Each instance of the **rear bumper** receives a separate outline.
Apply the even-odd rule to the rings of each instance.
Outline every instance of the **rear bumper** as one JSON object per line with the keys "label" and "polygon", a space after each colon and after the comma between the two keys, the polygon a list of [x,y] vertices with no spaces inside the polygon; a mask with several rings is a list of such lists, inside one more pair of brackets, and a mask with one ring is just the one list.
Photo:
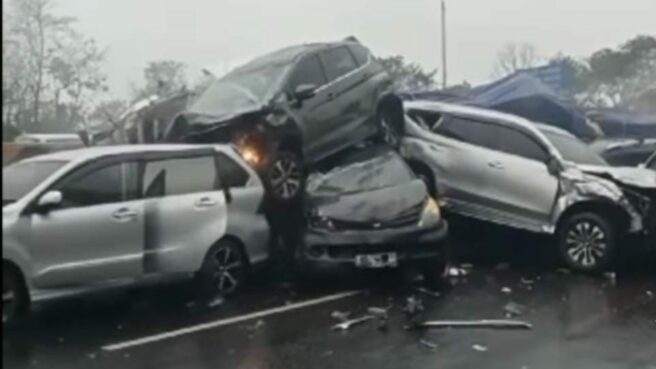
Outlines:
{"label": "rear bumper", "polygon": [[353,231],[333,232],[314,230],[309,230],[305,236],[304,243],[297,252],[297,259],[304,269],[315,272],[342,271],[352,271],[357,269],[355,261],[357,255],[388,253],[396,253],[399,266],[403,266],[429,263],[435,260],[445,259],[445,242],[448,232],[448,224],[443,220],[438,226],[428,229],[418,229],[414,227],[403,229],[372,231]]}

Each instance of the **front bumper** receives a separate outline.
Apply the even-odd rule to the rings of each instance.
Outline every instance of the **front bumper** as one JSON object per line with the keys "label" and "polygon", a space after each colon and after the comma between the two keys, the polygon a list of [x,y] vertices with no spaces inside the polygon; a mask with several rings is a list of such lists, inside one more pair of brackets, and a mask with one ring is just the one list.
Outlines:
{"label": "front bumper", "polygon": [[448,232],[448,225],[445,220],[435,227],[427,229],[419,229],[415,226],[403,228],[393,229],[362,231],[331,231],[312,229],[308,230],[302,246],[298,251],[297,258],[305,270],[322,271],[351,270],[356,269],[356,255],[363,255],[395,252],[400,266],[415,264],[422,264],[438,259],[445,259],[445,242]]}

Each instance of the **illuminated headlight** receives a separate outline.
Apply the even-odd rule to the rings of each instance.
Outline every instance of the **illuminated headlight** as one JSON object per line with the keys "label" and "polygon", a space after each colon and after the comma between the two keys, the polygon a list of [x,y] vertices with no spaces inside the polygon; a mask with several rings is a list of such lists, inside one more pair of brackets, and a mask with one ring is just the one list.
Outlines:
{"label": "illuminated headlight", "polygon": [[249,165],[254,166],[258,165],[261,161],[261,159],[260,155],[257,150],[257,149],[251,146],[245,146],[240,146],[239,150],[242,157]]}
{"label": "illuminated headlight", "polygon": [[419,221],[419,226],[421,227],[437,223],[441,220],[441,215],[439,207],[435,199],[429,198],[426,202]]}

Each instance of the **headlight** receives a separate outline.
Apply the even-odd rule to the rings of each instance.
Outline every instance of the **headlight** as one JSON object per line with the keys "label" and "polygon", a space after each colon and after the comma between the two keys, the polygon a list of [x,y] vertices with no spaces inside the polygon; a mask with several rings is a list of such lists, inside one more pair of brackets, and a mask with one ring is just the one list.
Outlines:
{"label": "headlight", "polygon": [[434,198],[429,198],[426,202],[419,222],[419,226],[422,227],[429,224],[433,223],[437,223],[441,219],[441,215],[439,207],[437,203]]}
{"label": "headlight", "polygon": [[256,149],[256,148],[249,146],[243,146],[239,148],[240,153],[242,157],[248,164],[252,166],[256,166],[261,162],[261,158],[260,155]]}

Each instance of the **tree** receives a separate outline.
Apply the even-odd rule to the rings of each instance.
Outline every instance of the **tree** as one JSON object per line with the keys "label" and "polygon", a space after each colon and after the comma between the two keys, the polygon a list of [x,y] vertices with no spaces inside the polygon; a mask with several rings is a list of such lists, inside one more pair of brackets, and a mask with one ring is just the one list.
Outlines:
{"label": "tree", "polygon": [[538,54],[537,50],[533,45],[526,43],[509,43],[497,54],[497,61],[493,71],[494,77],[500,78],[514,73],[520,70],[534,67],[543,60]]}
{"label": "tree", "polygon": [[181,62],[170,60],[150,62],[144,70],[144,74],[145,86],[136,90],[135,95],[136,98],[144,98],[152,95],[167,96],[183,90],[187,88],[186,69],[186,65]]}
{"label": "tree", "polygon": [[426,71],[418,64],[410,62],[406,62],[403,56],[398,55],[379,59],[380,62],[390,75],[394,81],[397,90],[413,90],[430,89],[436,85],[434,78],[437,73],[437,69]]}

